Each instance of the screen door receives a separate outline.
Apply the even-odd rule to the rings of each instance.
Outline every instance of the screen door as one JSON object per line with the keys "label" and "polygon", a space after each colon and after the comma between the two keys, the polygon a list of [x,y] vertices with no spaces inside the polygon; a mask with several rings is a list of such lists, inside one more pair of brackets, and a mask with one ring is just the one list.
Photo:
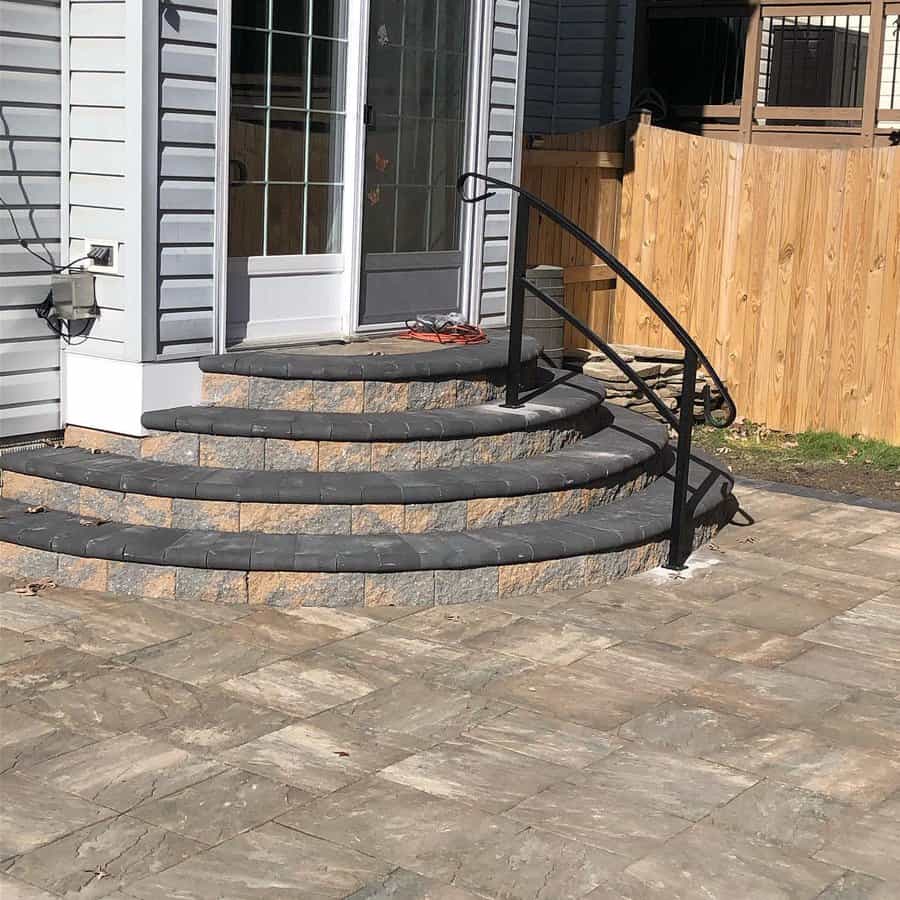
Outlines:
{"label": "screen door", "polygon": [[360,325],[401,323],[419,314],[459,310],[461,254],[460,203],[454,185],[464,162],[468,65],[469,3],[461,0],[372,0],[369,28]]}

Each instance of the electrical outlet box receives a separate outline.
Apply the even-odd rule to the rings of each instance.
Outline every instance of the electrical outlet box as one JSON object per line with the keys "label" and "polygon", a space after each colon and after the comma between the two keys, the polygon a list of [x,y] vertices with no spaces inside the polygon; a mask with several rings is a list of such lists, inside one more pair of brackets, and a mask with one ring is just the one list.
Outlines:
{"label": "electrical outlet box", "polygon": [[68,274],[52,275],[50,281],[53,309],[58,318],[70,321],[97,318],[99,313],[96,303],[94,275],[86,272],[75,271]]}
{"label": "electrical outlet box", "polygon": [[[87,256],[93,254],[101,257],[97,259],[87,259],[83,261],[83,267],[88,271],[100,274],[119,274],[119,243],[113,240],[103,239],[85,239],[83,255]],[[103,250],[107,251],[104,258],[101,254]]]}

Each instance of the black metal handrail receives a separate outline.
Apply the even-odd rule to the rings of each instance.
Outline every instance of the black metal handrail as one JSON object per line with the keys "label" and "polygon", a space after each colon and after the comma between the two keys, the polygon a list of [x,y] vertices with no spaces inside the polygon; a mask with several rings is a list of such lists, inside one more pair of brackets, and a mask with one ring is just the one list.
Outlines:
{"label": "black metal handrail", "polygon": [[[526,288],[596,345],[643,393],[678,435],[668,567],[682,569],[693,544],[691,519],[688,514],[687,499],[698,364],[704,368],[720,393],[727,408],[723,418],[713,417],[710,386],[707,382],[702,389],[703,415],[706,423],[722,429],[731,425],[737,416],[736,407],[725,385],[701,349],[681,324],[647,286],[613,254],[581,228],[549,204],[519,186],[482,173],[468,172],[459,177],[456,187],[464,203],[483,202],[496,194],[492,190],[467,198],[464,188],[469,179],[482,181],[486,185],[510,190],[517,196],[515,242],[510,312],[510,333],[505,406],[520,407],[521,358],[524,317],[524,297]],[[597,256],[651,308],[684,348],[684,365],[679,414],[675,415],[654,390],[611,346],[576,316],[525,278],[530,212],[532,208],[539,210]]]}

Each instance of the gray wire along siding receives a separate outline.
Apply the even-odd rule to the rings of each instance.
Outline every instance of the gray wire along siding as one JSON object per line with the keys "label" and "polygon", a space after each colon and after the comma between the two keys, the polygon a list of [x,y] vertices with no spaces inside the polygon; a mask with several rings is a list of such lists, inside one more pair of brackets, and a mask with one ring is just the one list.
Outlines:
{"label": "gray wire along siding", "polygon": [[16,227],[33,250],[60,263],[60,122],[61,118],[60,33],[60,4],[30,0],[0,0],[0,197],[13,208],[15,228],[6,210],[0,208],[0,439],[58,429],[60,425],[60,341],[35,314],[33,307],[45,298],[49,286],[48,268],[17,244]]}

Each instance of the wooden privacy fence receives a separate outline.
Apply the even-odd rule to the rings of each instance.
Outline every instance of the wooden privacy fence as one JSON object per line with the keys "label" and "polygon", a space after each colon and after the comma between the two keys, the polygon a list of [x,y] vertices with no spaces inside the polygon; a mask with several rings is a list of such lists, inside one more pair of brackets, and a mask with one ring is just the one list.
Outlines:
{"label": "wooden privacy fence", "polygon": [[[858,433],[900,443],[900,148],[817,150],[753,146],[680,133],[643,124],[625,134],[621,193],[617,203],[615,171],[605,178],[595,173],[594,199],[583,196],[589,185],[576,166],[537,169],[526,154],[525,183],[615,249],[621,260],[649,285],[690,331],[728,382],[743,417],[783,431],[834,430],[846,434]],[[662,325],[623,284],[613,293],[602,281],[577,290],[571,279],[566,295],[571,309],[615,342],[675,347]],[[593,264],[548,235],[551,225],[537,225],[532,262],[582,267]],[[618,246],[608,218],[611,203],[617,207]],[[565,138],[574,145],[609,129]],[[572,338],[566,346],[582,345]]]}
{"label": "wooden privacy fence", "polygon": [[[619,209],[626,128],[622,121],[611,125],[576,134],[544,137],[538,145],[525,148],[521,185],[563,212],[606,246],[614,248],[617,242]],[[530,224],[528,265],[549,264],[563,267],[567,307],[602,335],[610,334],[615,293],[615,279],[612,272],[574,239],[534,210]],[[569,348],[589,345],[581,336],[566,325],[566,344]]]}

